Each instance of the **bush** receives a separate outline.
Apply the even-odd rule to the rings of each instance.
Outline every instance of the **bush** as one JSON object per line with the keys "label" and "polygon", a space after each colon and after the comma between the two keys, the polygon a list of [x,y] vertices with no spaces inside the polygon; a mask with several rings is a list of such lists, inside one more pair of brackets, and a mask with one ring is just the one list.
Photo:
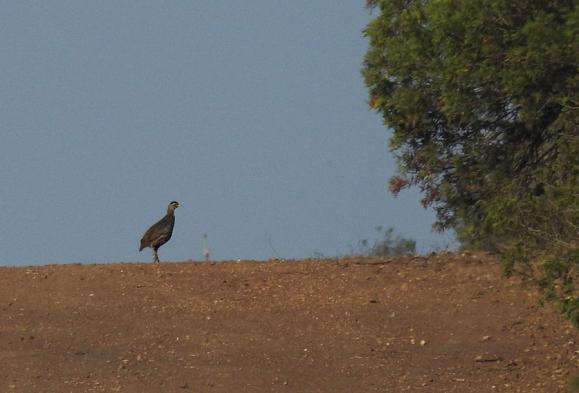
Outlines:
{"label": "bush", "polygon": [[416,252],[416,241],[412,239],[402,237],[402,236],[394,234],[394,228],[390,227],[386,229],[379,225],[375,230],[380,233],[381,238],[374,241],[374,242],[371,246],[370,243],[367,239],[360,240],[358,244],[358,255],[381,257],[393,257],[410,255],[414,255]]}

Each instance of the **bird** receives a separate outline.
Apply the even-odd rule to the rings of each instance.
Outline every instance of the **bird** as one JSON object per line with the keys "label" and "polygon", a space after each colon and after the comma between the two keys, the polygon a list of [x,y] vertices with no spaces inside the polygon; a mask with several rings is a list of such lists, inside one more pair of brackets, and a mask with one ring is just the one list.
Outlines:
{"label": "bird", "polygon": [[154,262],[159,264],[158,250],[161,246],[170,240],[172,235],[175,222],[174,210],[180,206],[179,202],[175,201],[171,201],[168,206],[166,215],[148,229],[147,230],[140,241],[140,245],[139,252],[148,247],[152,248],[154,257]]}

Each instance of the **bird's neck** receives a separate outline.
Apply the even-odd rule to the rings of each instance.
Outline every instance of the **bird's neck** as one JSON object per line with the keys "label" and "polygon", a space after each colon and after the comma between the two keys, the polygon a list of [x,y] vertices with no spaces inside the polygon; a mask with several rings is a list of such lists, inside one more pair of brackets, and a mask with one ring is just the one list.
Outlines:
{"label": "bird's neck", "polygon": [[170,208],[168,208],[167,211],[167,216],[174,216],[174,209]]}

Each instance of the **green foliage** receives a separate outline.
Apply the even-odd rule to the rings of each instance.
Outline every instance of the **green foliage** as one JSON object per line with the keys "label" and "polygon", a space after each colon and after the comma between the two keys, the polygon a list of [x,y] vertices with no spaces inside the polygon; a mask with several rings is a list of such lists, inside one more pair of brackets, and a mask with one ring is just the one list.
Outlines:
{"label": "green foliage", "polygon": [[405,238],[400,235],[395,235],[392,227],[385,229],[380,226],[376,227],[376,231],[380,234],[381,238],[377,240],[371,245],[367,239],[360,240],[358,246],[359,250],[356,254],[368,256],[389,257],[412,255],[416,254],[416,241],[411,239]]}
{"label": "green foliage", "polygon": [[481,222],[481,236],[493,236],[501,239],[500,248],[506,274],[511,274],[517,271],[536,281],[542,290],[546,299],[558,302],[562,311],[579,327],[579,299],[576,285],[579,262],[579,192],[578,188],[579,172],[579,137],[563,137],[559,145],[559,154],[550,164],[538,168],[529,176],[535,183],[534,190],[516,198],[511,197],[524,188],[518,184],[529,179],[512,178],[503,183],[503,193],[496,195],[483,204],[487,215]]}
{"label": "green foliage", "polygon": [[366,4],[380,12],[364,31],[371,42],[364,63],[363,74],[370,93],[370,105],[380,113],[393,132],[390,145],[398,160],[399,172],[390,182],[390,190],[396,194],[406,187],[417,186],[424,194],[423,205],[433,207],[438,214],[437,229],[454,228],[464,247],[501,251],[506,274],[522,273],[537,282],[544,291],[546,298],[556,300],[571,319],[579,324],[579,300],[575,284],[579,259],[579,43],[579,3],[572,0],[370,0]]}

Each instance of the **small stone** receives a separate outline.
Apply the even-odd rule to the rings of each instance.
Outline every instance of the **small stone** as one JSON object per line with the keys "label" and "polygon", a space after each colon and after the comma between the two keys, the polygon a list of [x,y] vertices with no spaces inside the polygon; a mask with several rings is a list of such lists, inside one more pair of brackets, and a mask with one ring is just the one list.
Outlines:
{"label": "small stone", "polygon": [[485,354],[483,355],[479,355],[475,357],[474,361],[477,362],[481,363],[488,362],[495,362],[500,361],[500,358],[498,356],[494,355]]}
{"label": "small stone", "polygon": [[425,346],[427,344],[426,340],[421,340],[420,343],[421,346]]}

